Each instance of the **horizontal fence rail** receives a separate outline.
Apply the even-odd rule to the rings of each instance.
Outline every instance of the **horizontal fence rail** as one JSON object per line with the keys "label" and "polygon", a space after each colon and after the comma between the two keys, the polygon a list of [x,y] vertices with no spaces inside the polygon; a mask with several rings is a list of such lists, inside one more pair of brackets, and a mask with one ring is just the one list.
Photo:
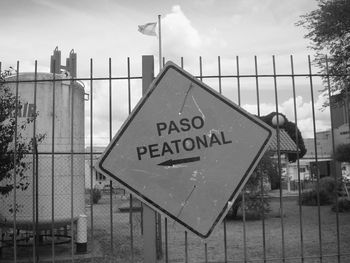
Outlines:
{"label": "horizontal fence rail", "polygon": [[[142,96],[142,75],[132,76],[132,64],[127,57],[124,76],[116,76],[112,67],[112,59],[108,59],[108,71],[104,77],[95,77],[97,71],[93,59],[89,62],[87,76],[78,78],[58,73],[39,73],[37,60],[32,73],[21,73],[20,62],[12,73],[1,80],[1,94],[7,86],[13,94],[13,126],[11,146],[1,153],[2,166],[13,167],[1,175],[0,187],[4,193],[0,197],[0,262],[75,262],[143,262],[145,253],[143,221],[144,205],[120,183],[97,172],[94,166],[106,147]],[[254,74],[242,74],[242,62],[238,56],[232,60],[231,74],[223,74],[224,68],[221,57],[216,58],[215,73],[203,74],[203,58],[199,57],[198,66],[194,67],[192,62],[186,69],[184,58],[180,59],[180,66],[191,72],[200,72],[195,77],[258,117],[267,116],[266,108],[288,116],[289,121],[295,124],[295,134],[290,135],[295,143],[296,162],[290,164],[285,157],[289,154],[283,148],[284,129],[280,119],[276,117],[276,148],[269,166],[259,165],[255,171],[258,178],[254,189],[259,193],[253,197],[251,185],[246,186],[233,204],[228,215],[215,229],[209,238],[203,240],[177,224],[162,214],[156,214],[156,250],[158,262],[350,262],[350,213],[344,211],[349,194],[350,183],[342,178],[340,163],[333,160],[336,150],[336,130],[339,125],[339,112],[344,112],[343,125],[349,129],[349,98],[347,89],[344,96],[343,111],[330,110],[326,105],[321,112],[317,98],[319,90],[323,89],[324,99],[330,103],[335,95],[331,83],[331,78],[345,75],[328,75],[328,59],[326,74],[315,73],[310,57],[306,58],[308,72],[296,73],[293,55],[287,65],[278,65],[273,55],[268,69],[271,74],[258,74],[263,69],[255,55],[250,66]],[[307,154],[301,159],[298,146],[301,141],[310,143]],[[307,126],[312,131],[309,139],[298,133],[298,129]],[[320,111],[326,118],[327,127],[318,127]],[[326,140],[328,149],[327,157],[320,147]],[[273,187],[269,173],[273,170],[276,175]],[[285,74],[277,73],[279,66],[291,73]],[[294,172],[294,178],[286,176],[292,168]],[[308,124],[304,122],[306,110],[309,114]],[[301,108],[300,96],[308,108]],[[0,72],[6,70],[0,64]],[[9,123],[1,122],[2,128]],[[285,107],[287,99],[291,104]]]}

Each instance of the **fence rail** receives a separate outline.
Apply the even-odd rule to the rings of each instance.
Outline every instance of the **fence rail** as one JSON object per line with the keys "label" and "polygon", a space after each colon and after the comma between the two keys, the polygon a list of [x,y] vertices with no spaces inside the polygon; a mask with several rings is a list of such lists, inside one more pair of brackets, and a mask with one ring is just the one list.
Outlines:
{"label": "fence rail", "polygon": [[[85,262],[142,262],[144,254],[143,239],[143,205],[133,195],[117,189],[123,189],[123,185],[97,174],[94,168],[96,160],[105,148],[97,145],[107,144],[141,97],[143,76],[131,76],[131,63],[128,57],[125,76],[112,77],[112,59],[108,61],[108,72],[106,77],[94,77],[94,61],[90,60],[89,77],[73,78],[56,73],[40,75],[36,61],[33,74],[21,74],[19,61],[14,74],[2,81],[2,87],[9,86],[15,96],[13,141],[14,151],[10,152],[14,168],[1,176],[0,187],[12,183],[15,187],[9,193],[0,197],[1,206],[0,213],[0,262],[46,261],[59,262],[70,261]],[[239,209],[234,220],[227,216],[207,240],[200,239],[162,215],[157,215],[157,252],[159,262],[350,262],[350,214],[341,212],[340,206],[345,199],[346,192],[337,190],[343,186],[340,164],[331,160],[335,153],[334,112],[329,110],[329,175],[335,183],[327,182],[316,172],[312,184],[302,179],[300,173],[299,149],[295,149],[297,156],[295,181],[282,181],[285,165],[281,148],[280,127],[276,126],[277,136],[276,165],[280,188],[258,195],[259,205],[268,200],[269,207],[263,206],[256,214],[248,209]],[[211,85],[219,92],[231,98],[236,90],[236,104],[242,106],[242,99],[251,101],[251,97],[244,97],[245,88],[249,84],[251,93],[255,95],[254,113],[260,117],[267,103],[273,105],[273,112],[291,115],[291,120],[298,128],[304,113],[298,109],[297,96],[299,86],[310,101],[312,139],[314,155],[312,160],[318,172],[322,159],[317,146],[322,140],[317,125],[317,109],[315,95],[321,85],[314,85],[323,79],[329,101],[333,94],[330,79],[336,75],[313,73],[310,56],[307,63],[308,72],[295,74],[293,56],[290,57],[290,74],[280,74],[276,72],[276,60],[272,56],[271,74],[259,74],[258,59],[254,57],[253,67],[255,74],[241,74],[239,56],[235,60],[235,74],[222,74],[221,57],[217,62],[217,74],[203,75],[203,61],[199,58],[199,74],[195,77]],[[281,112],[281,93],[287,90],[292,103],[289,112]],[[31,120],[25,129],[21,128],[31,104],[39,115]],[[25,152],[26,157],[18,159],[23,138],[27,138],[32,145]],[[241,195],[241,207],[250,207],[250,192],[244,189]],[[36,146],[33,142],[42,131],[47,136]],[[263,81],[267,78],[271,79],[272,90],[266,91]],[[308,197],[316,202],[308,207],[301,201]],[[345,106],[345,124],[349,123],[349,109]],[[262,175],[258,186],[264,190],[265,183]],[[324,185],[336,188],[325,194]],[[294,137],[297,146],[301,139],[297,132]],[[18,170],[24,159],[26,164],[25,170]],[[345,105],[349,105],[349,98],[346,92]],[[84,100],[85,93],[89,93],[89,101]],[[244,79],[250,79],[250,84],[244,83]],[[302,78],[304,82],[298,84],[298,78]],[[185,62],[181,57],[181,68]],[[228,83],[226,79],[236,80]],[[291,81],[287,85],[285,79]]]}

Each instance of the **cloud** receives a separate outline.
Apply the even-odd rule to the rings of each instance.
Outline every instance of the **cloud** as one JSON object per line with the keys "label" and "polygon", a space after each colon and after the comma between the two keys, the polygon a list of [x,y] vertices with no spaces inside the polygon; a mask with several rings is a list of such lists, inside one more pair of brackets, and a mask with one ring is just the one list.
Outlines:
{"label": "cloud", "polygon": [[181,9],[180,5],[174,5],[172,9],[171,13],[167,14],[162,20],[162,38],[164,51],[164,55],[171,58],[184,56],[191,55],[192,51],[201,47],[203,41],[200,36],[198,31],[194,28],[190,21],[185,15]]}
{"label": "cloud", "polygon": [[[86,142],[87,146],[90,142],[90,128],[91,118],[93,122],[93,133],[94,145],[101,146],[106,146],[109,141],[109,136],[110,124],[112,127],[112,136],[114,136],[127,118],[129,114],[128,80],[111,81],[111,95],[109,91],[109,84],[107,80],[93,82],[93,96],[91,99],[91,87],[89,82],[85,82],[85,92],[89,94],[89,101],[86,101],[85,106],[85,120]],[[132,110],[141,98],[142,89],[141,80],[135,80],[130,82],[130,109]],[[90,104],[92,98],[93,102],[93,112],[91,117],[91,109]],[[110,100],[111,98],[111,113],[109,106]],[[111,124],[110,121],[110,112],[111,114]]]}
{"label": "cloud", "polygon": [[192,62],[197,62],[199,56],[204,56],[212,53],[210,52],[214,49],[226,48],[227,44],[224,38],[218,37],[218,32],[214,28],[203,34],[196,28],[188,17],[184,13],[179,5],[172,6],[171,13],[165,15],[162,21],[162,38],[163,56],[168,60],[177,60],[182,57],[183,57]]}
{"label": "cloud", "polygon": [[[312,104],[311,100],[309,101],[304,101],[303,97],[297,95],[296,99],[297,121],[298,127],[302,134],[304,138],[310,138],[314,137],[313,118]],[[330,114],[329,109],[323,109],[322,105],[325,99],[324,94],[319,94],[315,101],[314,105],[315,119],[316,132],[324,131],[330,129]],[[278,111],[283,114],[287,117],[290,122],[295,122],[294,102],[293,98],[289,98],[281,103],[278,107]],[[275,104],[271,103],[262,103],[260,106],[261,115],[266,115],[272,112],[275,112],[276,110]],[[257,106],[253,104],[246,104],[242,107],[249,112],[256,114],[257,110]]]}

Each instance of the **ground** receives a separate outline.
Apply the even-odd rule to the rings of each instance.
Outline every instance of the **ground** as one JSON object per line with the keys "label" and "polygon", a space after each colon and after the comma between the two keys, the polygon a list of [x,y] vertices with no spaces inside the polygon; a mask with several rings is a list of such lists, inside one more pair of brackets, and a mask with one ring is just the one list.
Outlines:
{"label": "ground", "polygon": [[[279,262],[283,262],[280,258],[284,255],[289,259],[285,262],[302,262],[300,258],[303,250],[304,262],[320,262],[319,256],[322,252],[324,262],[338,262],[335,256],[338,252],[336,213],[331,211],[331,206],[321,206],[318,211],[318,207],[306,206],[301,206],[301,217],[296,194],[282,198],[282,207],[284,216],[280,218],[280,200],[278,194],[274,193],[270,203],[272,210],[264,221],[264,227],[262,220],[247,220],[244,225],[242,220],[226,220],[226,250],[225,246],[224,223],[219,226],[206,241],[201,239],[179,227],[174,227],[172,222],[168,221],[168,262],[221,262],[225,262],[225,256],[228,262],[242,262],[252,260],[263,263],[264,255],[263,245],[265,241],[265,258]],[[118,213],[118,207],[124,206],[130,201],[116,198],[113,207],[113,236],[114,241],[112,257],[125,262],[131,261],[130,250],[131,246],[129,217],[129,213]],[[100,243],[101,254],[111,256],[110,228],[109,213],[110,205],[104,196],[100,204],[94,205],[94,239]],[[348,254],[350,250],[350,213],[339,213],[339,247],[341,254]],[[141,233],[140,213],[136,211],[133,215],[133,240],[134,262],[143,262],[142,253],[143,242]],[[163,258],[160,262],[165,262],[165,244],[163,231]],[[350,262],[350,255],[342,257],[341,262]],[[187,237],[187,253],[185,245],[185,234]],[[263,238],[263,226],[265,230],[265,238]],[[205,253],[205,242],[207,246],[207,253]],[[164,232],[164,219],[162,228]],[[321,225],[317,224],[320,219]],[[301,229],[302,231],[302,243],[301,240]]]}
{"label": "ground", "polygon": [[[337,218],[336,213],[331,211],[331,206],[321,206],[320,208],[311,206],[301,206],[301,213],[297,200],[297,196],[292,194],[282,198],[283,217],[280,216],[280,199],[278,193],[271,193],[271,211],[264,220],[248,220],[244,223],[240,220],[229,220],[219,225],[208,239],[203,240],[190,233],[168,221],[168,250],[165,249],[164,226],[164,218],[162,224],[163,258],[158,262],[166,262],[166,256],[169,262],[263,262],[264,256],[267,262],[282,262],[283,253],[288,263],[300,262],[321,262],[319,254],[323,255],[323,262],[338,262],[337,255],[338,251],[337,230],[339,234],[339,249],[342,255],[339,262],[350,262],[350,213],[339,213],[339,231],[336,224]],[[120,208],[127,207],[130,201],[127,196],[113,195],[111,206],[109,194],[105,193],[100,201],[92,207],[94,220],[91,225],[91,207],[87,206],[86,211],[89,219],[88,228],[88,253],[84,255],[74,255],[75,262],[90,262],[93,257],[95,262],[136,262],[143,262],[143,237],[141,233],[141,212],[137,211],[133,212],[132,218],[128,212],[120,212]],[[70,244],[56,246],[55,251],[56,262],[71,262],[70,258],[72,251]],[[51,246],[39,252],[42,253],[40,262],[51,262]],[[30,251],[26,258],[20,257],[20,262],[30,262]],[[134,201],[133,206],[139,206],[138,202]],[[304,261],[300,260],[303,252]],[[130,217],[132,221],[132,229],[130,225]],[[226,236],[223,229],[226,228]],[[112,221],[110,212],[112,210]],[[111,221],[113,224],[111,232]],[[265,235],[262,234],[265,228]]]}

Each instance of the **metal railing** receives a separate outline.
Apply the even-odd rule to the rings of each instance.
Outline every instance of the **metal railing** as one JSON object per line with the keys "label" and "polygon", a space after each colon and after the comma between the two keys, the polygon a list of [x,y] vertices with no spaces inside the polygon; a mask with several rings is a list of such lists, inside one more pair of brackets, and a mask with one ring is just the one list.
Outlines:
{"label": "metal railing", "polygon": [[[24,192],[14,187],[11,202],[15,208],[7,222],[1,220],[1,262],[20,262],[24,259],[36,262],[46,261],[58,262],[62,261],[97,262],[139,262],[143,260],[143,252],[142,205],[131,195],[115,189],[120,187],[114,180],[106,179],[106,187],[100,191],[100,200],[92,189],[96,188],[96,172],[93,167],[96,156],[102,153],[103,148],[95,146],[101,143],[101,130],[96,133],[97,125],[104,125],[103,143],[110,141],[123,120],[131,113],[133,106],[140,99],[142,87],[141,82],[143,76],[131,76],[130,59],[127,58],[126,69],[128,75],[115,77],[112,73],[112,59],[108,60],[108,77],[94,77],[94,64],[91,58],[89,68],[89,77],[77,78],[66,77],[68,92],[66,106],[70,109],[68,119],[51,118],[51,122],[48,126],[49,136],[45,139],[50,142],[44,150],[33,151],[28,152],[26,156],[31,156],[31,177],[27,178],[33,194],[27,196],[31,216],[25,224],[20,219],[21,212],[16,206]],[[334,195],[334,212],[329,206],[322,206],[321,199],[323,194],[320,188],[320,176],[316,173],[315,184],[317,206],[304,206],[298,201],[306,190],[300,175],[300,162],[297,157],[297,179],[294,183],[296,190],[293,195],[280,188],[271,198],[270,204],[274,213],[270,214],[263,210],[259,220],[250,220],[244,208],[240,220],[225,219],[207,240],[203,240],[180,227],[175,227],[171,220],[162,216],[158,222],[161,232],[161,242],[157,249],[160,262],[348,262],[350,258],[350,213],[340,213],[338,207],[339,195]],[[230,97],[237,90],[235,103],[241,106],[244,98],[244,80],[250,80],[249,85],[254,85],[256,101],[256,116],[261,115],[266,90],[262,89],[262,80],[268,79],[273,88],[269,100],[274,106],[274,111],[279,114],[280,82],[290,81],[289,86],[291,93],[294,122],[298,128],[300,119],[298,115],[297,95],[298,81],[303,80],[302,88],[308,88],[311,104],[312,124],[316,168],[319,163],[315,97],[315,79],[326,79],[328,100],[331,96],[330,75],[313,73],[311,60],[308,56],[308,72],[301,74],[295,74],[293,56],[290,56],[290,74],[277,74],[275,56],[271,57],[271,74],[259,74],[258,58],[254,57],[253,63],[254,74],[241,74],[240,69],[240,61],[237,55],[233,69],[234,74],[222,74],[221,57],[217,61],[217,75],[203,75],[203,58],[199,58],[199,74],[197,78],[215,88],[218,92]],[[21,79],[19,61],[13,78],[5,81],[5,85],[13,85],[16,101],[19,101],[21,85],[32,85],[34,109],[37,109],[39,87],[49,82],[47,99],[51,102],[51,116],[57,116],[58,93],[54,92],[63,80],[54,73],[50,79],[40,79],[36,61],[32,79]],[[74,97],[73,83],[83,81],[89,95],[89,101],[85,102],[84,117],[87,124],[83,127],[76,127],[78,121],[73,110],[77,107]],[[83,196],[85,205],[79,212],[88,214],[87,237],[87,253],[77,253],[76,243],[78,239],[77,226],[78,219],[76,211],[80,203],[75,201]],[[48,193],[45,198],[50,210],[46,219],[39,218],[43,210],[40,204],[41,200],[38,196],[46,186]],[[77,147],[77,129],[83,129],[82,137],[87,150]],[[277,165],[279,177],[282,178],[282,163],[279,143],[277,149]],[[69,212],[63,221],[57,218],[62,201]],[[332,141],[332,156],[335,151],[332,110],[329,119]],[[36,138],[40,127],[34,118],[30,137]],[[68,138],[63,138],[57,134],[60,125],[66,125]],[[68,195],[61,199],[59,192],[61,183],[65,184]],[[341,178],[340,170],[334,167],[332,176],[336,182]],[[57,147],[63,139],[67,139],[68,146],[64,149]],[[18,114],[19,107],[15,107],[14,122],[19,123]],[[19,176],[13,172],[13,184],[17,185]],[[77,197],[82,181],[86,190]],[[15,149],[13,158],[15,167],[19,165]],[[82,168],[84,179],[77,183],[76,176],[81,174]],[[242,191],[242,206],[245,207],[246,193]],[[47,171],[46,181],[41,183],[43,170]],[[108,97],[102,105],[99,94]],[[280,129],[277,125],[277,141],[280,142]],[[18,136],[16,128],[14,144],[18,144]],[[58,176],[70,178],[63,182]],[[296,145],[301,140],[296,133]],[[180,67],[184,67],[184,61],[181,57]],[[100,119],[106,117],[106,121],[102,123]],[[66,169],[67,174],[59,174]]]}

